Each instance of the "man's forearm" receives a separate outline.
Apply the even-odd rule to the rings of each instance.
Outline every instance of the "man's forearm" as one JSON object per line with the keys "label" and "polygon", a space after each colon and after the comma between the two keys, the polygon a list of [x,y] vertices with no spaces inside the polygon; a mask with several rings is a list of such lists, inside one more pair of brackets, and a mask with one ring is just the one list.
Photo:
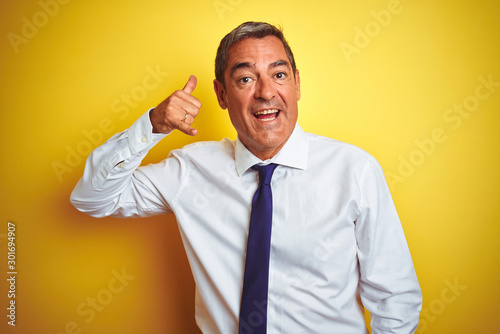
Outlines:
{"label": "man's forearm", "polygon": [[[151,147],[164,137],[164,135],[153,134],[148,112],[143,115],[127,130],[112,137],[105,143],[93,151],[87,160],[83,177],[79,181],[71,195],[71,203],[79,210],[95,217],[114,216],[134,216],[139,213],[131,208],[124,208],[119,204],[124,201],[123,197],[129,192],[133,182],[133,174]],[[127,198],[128,203],[133,202]]]}

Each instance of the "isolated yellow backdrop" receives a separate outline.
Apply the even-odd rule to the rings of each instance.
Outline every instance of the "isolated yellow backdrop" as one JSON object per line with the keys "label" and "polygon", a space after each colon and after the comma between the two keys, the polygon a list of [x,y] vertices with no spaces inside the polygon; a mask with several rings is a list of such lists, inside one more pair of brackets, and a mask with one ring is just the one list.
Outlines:
{"label": "isolated yellow backdrop", "polygon": [[4,278],[0,284],[1,316],[0,333],[197,333],[194,317],[194,285],[173,216],[126,220],[90,218],[76,211],[69,203],[69,194],[83,172],[84,162],[90,150],[133,123],[141,114],[184,85],[191,73],[199,78],[194,94],[204,105],[194,125],[200,132],[196,138],[174,133],[152,150],[144,163],[160,161],[171,150],[196,140],[215,140],[236,136],[226,113],[218,107],[212,88],[214,56],[220,39],[238,24],[250,20],[261,20],[282,26],[296,58],[302,81],[299,122],[305,130],[359,145],[376,157],[384,168],[408,241],[425,298],[418,333],[498,333],[497,316],[500,293],[498,257],[500,249],[499,237],[500,49],[500,3],[496,0],[447,0],[291,1],[233,0],[151,1],[4,0],[1,4],[0,43],[1,174],[0,265],[3,278],[7,271],[7,222],[16,223],[16,327],[7,325],[8,286]]}

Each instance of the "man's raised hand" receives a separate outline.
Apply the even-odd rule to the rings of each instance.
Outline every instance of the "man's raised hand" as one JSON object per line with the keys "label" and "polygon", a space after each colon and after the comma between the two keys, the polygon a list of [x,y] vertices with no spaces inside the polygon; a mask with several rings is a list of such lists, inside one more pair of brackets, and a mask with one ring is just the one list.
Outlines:
{"label": "man's raised hand", "polygon": [[182,90],[178,90],[173,93],[156,107],[150,114],[150,118],[153,128],[153,133],[169,133],[175,129],[192,136],[197,135],[197,130],[190,126],[198,114],[202,104],[198,99],[191,95],[197,84],[197,78],[192,74]]}

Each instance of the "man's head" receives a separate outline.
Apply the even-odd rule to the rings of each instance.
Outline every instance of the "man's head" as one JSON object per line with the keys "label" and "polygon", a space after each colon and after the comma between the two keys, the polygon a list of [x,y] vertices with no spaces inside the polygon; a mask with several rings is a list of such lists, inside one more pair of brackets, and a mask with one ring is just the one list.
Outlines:
{"label": "man's head", "polygon": [[293,54],[281,30],[270,24],[262,22],[245,22],[226,35],[221,41],[217,51],[215,63],[215,78],[225,86],[224,72],[225,72],[227,66],[229,50],[231,46],[244,39],[249,38],[262,38],[268,36],[276,36],[282,43],[292,68],[293,73],[295,74],[296,66]]}
{"label": "man's head", "polygon": [[241,25],[223,38],[218,50],[216,60],[216,78],[214,82],[214,88],[221,108],[228,109],[229,115],[241,141],[253,154],[263,160],[268,159],[275,155],[287,141],[295,126],[298,114],[297,102],[300,98],[300,79],[292,53],[280,30],[273,26],[266,23],[248,22]]}

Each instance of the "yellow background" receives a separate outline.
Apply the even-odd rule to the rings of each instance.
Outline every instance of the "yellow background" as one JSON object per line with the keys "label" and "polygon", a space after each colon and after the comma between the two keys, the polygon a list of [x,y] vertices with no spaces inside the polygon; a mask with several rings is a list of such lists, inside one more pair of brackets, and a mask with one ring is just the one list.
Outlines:
{"label": "yellow background", "polygon": [[[199,78],[194,94],[204,104],[195,124],[200,134],[194,138],[175,133],[152,150],[144,162],[161,161],[169,151],[196,140],[217,140],[235,135],[225,111],[218,107],[212,88],[214,56],[221,37],[246,20],[261,20],[282,26],[296,58],[302,81],[299,122],[305,130],[355,144],[373,154],[384,168],[407,238],[424,295],[424,311],[418,333],[498,333],[499,263],[499,167],[500,86],[482,87],[479,78],[500,82],[500,3],[496,0],[402,0],[398,3],[382,0],[333,1],[241,0],[144,1],[22,1],[2,0],[0,19],[1,201],[0,220],[1,278],[7,271],[7,221],[17,223],[17,254],[16,327],[7,326],[7,287],[5,278],[0,283],[1,314],[0,333],[197,333],[194,317],[194,285],[173,217],[121,220],[108,218],[97,220],[76,211],[69,203],[69,194],[83,171],[87,150],[127,127],[148,108],[154,106],[184,84],[192,73]],[[81,303],[98,296],[107,302],[92,320],[77,310]],[[109,293],[109,285],[120,286],[113,280],[113,270],[133,276],[119,293]],[[462,116],[447,110],[465,102],[472,103],[475,110]],[[374,17],[390,7],[398,11],[379,23]],[[162,72],[156,82],[148,79],[148,69]],[[440,142],[430,143],[434,129],[441,129]],[[136,97],[127,105],[120,100],[127,95]],[[346,44],[358,50],[350,55],[345,53]],[[477,88],[484,98],[474,105]],[[82,131],[95,134],[92,144]],[[427,143],[424,153],[415,142]],[[34,31],[24,25],[36,24]]]}

